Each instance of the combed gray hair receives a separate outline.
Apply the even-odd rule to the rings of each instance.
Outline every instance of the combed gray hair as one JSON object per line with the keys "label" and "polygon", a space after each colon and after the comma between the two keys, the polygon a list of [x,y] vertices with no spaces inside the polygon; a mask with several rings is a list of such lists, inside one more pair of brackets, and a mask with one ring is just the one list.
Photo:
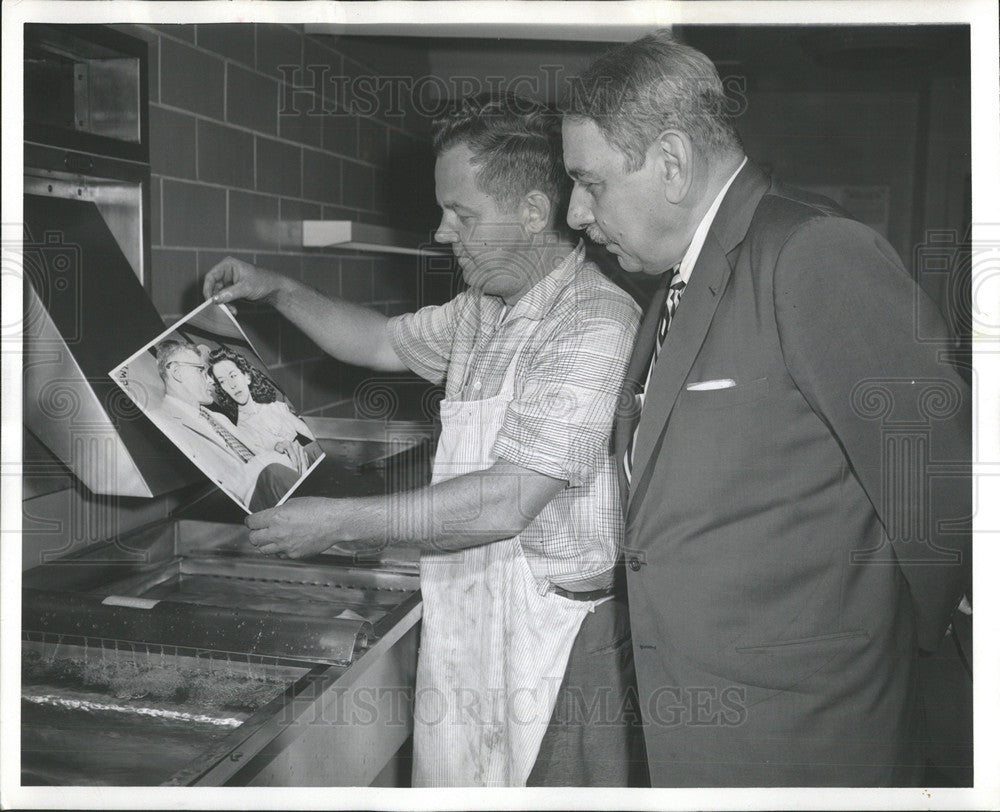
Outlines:
{"label": "combed gray hair", "polygon": [[715,66],[704,53],[676,41],[668,31],[660,31],[612,49],[595,60],[571,85],[567,117],[593,120],[608,141],[625,153],[627,170],[634,171],[643,166],[648,147],[663,131],[673,129],[687,134],[698,149],[708,153],[722,154],[740,149],[741,143],[726,109],[726,101],[721,80]]}
{"label": "combed gray hair", "polygon": [[447,113],[433,121],[433,145],[437,157],[454,146],[466,145],[473,154],[473,165],[477,167],[476,182],[478,188],[508,208],[515,206],[524,195],[534,190],[542,191],[548,196],[554,217],[568,198],[568,181],[562,166],[561,123],[558,115],[540,104],[511,93],[497,95],[482,94],[455,102]]}
{"label": "combed gray hair", "polygon": [[167,376],[167,367],[175,355],[179,352],[185,350],[189,350],[198,354],[198,349],[196,345],[189,342],[172,339],[166,339],[158,343],[154,348],[154,352],[156,359],[157,370],[161,378],[166,382]]}

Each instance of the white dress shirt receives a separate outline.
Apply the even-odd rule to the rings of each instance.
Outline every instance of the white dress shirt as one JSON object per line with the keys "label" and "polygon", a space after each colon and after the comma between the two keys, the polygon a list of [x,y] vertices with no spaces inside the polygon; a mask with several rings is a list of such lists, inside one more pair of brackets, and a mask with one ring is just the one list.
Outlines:
{"label": "white dress shirt", "polygon": [[696,264],[708,233],[724,198],[726,193],[737,176],[748,160],[745,155],[739,166],[732,174],[716,196],[712,204],[701,220],[681,261],[679,268],[680,279],[686,284],[689,282],[691,273]]}

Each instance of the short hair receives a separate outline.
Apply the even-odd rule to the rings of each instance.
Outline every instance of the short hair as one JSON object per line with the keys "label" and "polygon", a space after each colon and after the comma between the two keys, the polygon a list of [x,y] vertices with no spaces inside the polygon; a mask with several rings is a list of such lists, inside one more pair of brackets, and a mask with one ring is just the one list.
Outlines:
{"label": "short hair", "polygon": [[698,149],[708,153],[721,154],[742,148],[741,142],[726,108],[726,100],[721,80],[713,63],[704,53],[674,40],[668,31],[659,31],[632,42],[615,47],[599,57],[571,84],[567,117],[592,119],[608,141],[625,153],[627,170],[634,171],[643,166],[649,145],[665,130],[674,129],[686,133]]}
{"label": "short hair", "polygon": [[452,103],[449,110],[433,122],[433,147],[437,157],[455,146],[466,145],[473,154],[473,165],[477,167],[476,186],[509,209],[514,207],[523,196],[534,190],[542,191],[549,197],[554,222],[559,222],[558,211],[568,199],[568,179],[562,166],[561,120],[555,112],[538,103],[509,92],[502,94],[481,94]]}
{"label": "short hair", "polygon": [[[278,398],[278,393],[275,387],[260,370],[250,364],[244,356],[226,347],[220,347],[209,352],[208,361],[210,369],[216,364],[225,361],[231,361],[249,380],[248,388],[251,397],[254,402],[263,404],[275,402]],[[212,375],[215,391],[216,401],[225,406],[237,406],[234,400],[223,390],[212,369]]]}
{"label": "short hair", "polygon": [[197,346],[190,342],[173,339],[167,339],[158,343],[154,348],[157,370],[161,378],[165,381],[167,380],[167,368],[175,355],[179,352],[186,350],[192,351],[200,356]]}

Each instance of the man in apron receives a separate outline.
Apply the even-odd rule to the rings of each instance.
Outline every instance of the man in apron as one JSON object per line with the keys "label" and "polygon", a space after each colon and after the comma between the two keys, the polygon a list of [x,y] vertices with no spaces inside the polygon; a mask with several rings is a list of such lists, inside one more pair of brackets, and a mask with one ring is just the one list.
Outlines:
{"label": "man in apron", "polygon": [[608,447],[612,419],[637,325],[637,307],[556,230],[566,196],[557,118],[524,99],[509,97],[468,100],[435,124],[436,196],[443,215],[435,239],[451,245],[469,288],[447,303],[394,318],[323,296],[296,283],[230,258],[209,271],[204,294],[224,303],[239,298],[269,301],[330,354],[342,360],[380,370],[410,370],[447,387],[441,410],[442,429],[431,486],[382,499],[298,499],[248,518],[252,541],[264,553],[296,557],[372,543],[417,546],[421,551],[421,585],[424,609],[415,701],[414,786],[625,785],[637,780],[630,770],[643,769],[642,754],[630,755],[639,736],[629,690],[632,666],[626,609],[612,585],[621,536],[617,486]]}

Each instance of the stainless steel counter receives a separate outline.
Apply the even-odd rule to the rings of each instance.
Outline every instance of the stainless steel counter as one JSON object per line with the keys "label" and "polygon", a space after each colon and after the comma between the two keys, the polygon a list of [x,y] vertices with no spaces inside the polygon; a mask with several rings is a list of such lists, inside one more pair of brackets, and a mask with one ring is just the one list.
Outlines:
{"label": "stainless steel counter", "polygon": [[[264,557],[251,545],[239,511],[217,490],[193,502],[177,515],[23,573],[22,763],[24,784],[363,786],[394,770],[390,762],[412,732],[412,699],[421,608],[416,557],[406,552],[365,559],[322,555],[297,561]],[[364,421],[322,421],[313,424],[329,457],[307,482],[313,492],[335,495],[371,494],[424,484],[428,473],[427,432],[414,425],[366,425]]]}

